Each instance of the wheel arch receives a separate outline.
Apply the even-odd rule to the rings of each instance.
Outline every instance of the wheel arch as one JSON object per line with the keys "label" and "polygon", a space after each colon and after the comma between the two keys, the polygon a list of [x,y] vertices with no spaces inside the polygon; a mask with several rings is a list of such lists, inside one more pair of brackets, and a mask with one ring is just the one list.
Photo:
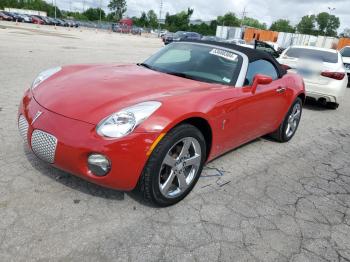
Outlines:
{"label": "wheel arch", "polygon": [[302,101],[303,105],[304,103],[305,105],[306,97],[305,93],[301,93],[296,97],[299,97]]}
{"label": "wheel arch", "polygon": [[213,132],[212,128],[210,124],[205,118],[197,116],[193,116],[188,118],[187,118],[180,121],[170,128],[168,130],[173,129],[173,128],[182,124],[189,124],[194,126],[203,134],[206,144],[206,161],[210,155],[212,147],[213,139]]}

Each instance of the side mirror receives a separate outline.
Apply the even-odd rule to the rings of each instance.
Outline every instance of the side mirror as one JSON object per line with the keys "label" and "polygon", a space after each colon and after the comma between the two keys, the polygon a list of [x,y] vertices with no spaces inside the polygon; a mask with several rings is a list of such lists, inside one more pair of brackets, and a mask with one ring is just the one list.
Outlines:
{"label": "side mirror", "polygon": [[272,83],[273,80],[272,77],[261,74],[256,74],[258,75],[255,75],[251,89],[251,90],[253,94],[255,93],[258,86],[259,85],[267,85],[271,83]]}

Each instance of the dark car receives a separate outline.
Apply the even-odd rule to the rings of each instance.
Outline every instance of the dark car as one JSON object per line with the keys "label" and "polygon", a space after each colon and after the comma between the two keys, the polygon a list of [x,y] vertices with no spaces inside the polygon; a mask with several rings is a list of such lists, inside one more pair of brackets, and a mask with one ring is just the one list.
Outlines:
{"label": "dark car", "polygon": [[62,26],[68,26],[68,23],[61,19],[56,18],[55,20],[57,24],[55,25]]}
{"label": "dark car", "polygon": [[10,16],[9,16],[3,12],[1,10],[0,13],[0,20],[11,21],[14,19]]}
{"label": "dark car", "polygon": [[29,15],[23,14],[19,14],[17,13],[15,14],[22,18],[23,21],[21,22],[29,23],[33,22],[32,21],[31,17]]}
{"label": "dark car", "polygon": [[18,15],[14,13],[5,11],[1,11],[6,15],[9,16],[13,19],[11,20],[14,21],[23,22],[23,18],[22,18]]}
{"label": "dark car", "polygon": [[80,24],[78,22],[71,20],[65,20],[66,24],[67,22],[69,27],[74,27],[78,28]]}
{"label": "dark car", "polygon": [[58,25],[58,21],[55,19],[50,17],[46,17],[47,20],[49,25]]}
{"label": "dark car", "polygon": [[223,39],[215,36],[202,36],[201,40],[204,41],[212,41],[219,42],[223,42]]}
{"label": "dark car", "polygon": [[195,32],[191,32],[179,31],[174,34],[170,36],[170,35],[164,38],[164,44],[166,45],[172,42],[177,42],[185,40],[199,40],[201,39],[201,35]]}

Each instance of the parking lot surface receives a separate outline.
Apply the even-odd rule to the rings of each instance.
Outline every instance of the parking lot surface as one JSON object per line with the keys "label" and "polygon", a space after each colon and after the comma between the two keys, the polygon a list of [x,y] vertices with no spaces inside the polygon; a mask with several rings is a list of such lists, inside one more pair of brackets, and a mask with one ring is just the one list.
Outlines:
{"label": "parking lot surface", "polygon": [[114,34],[76,29],[69,31],[63,27],[57,29],[27,25],[16,26],[12,23],[0,22],[0,235],[0,261],[234,261],[350,261],[350,88],[346,93],[344,101],[337,110],[329,110],[312,103],[306,104],[297,134],[288,144],[281,144],[264,138],[258,139],[231,152],[208,164],[193,192],[183,202],[168,208],[155,208],[145,203],[134,193],[125,193],[102,188],[55,169],[37,159],[24,145],[18,133],[16,118],[19,100],[34,78],[40,71],[58,65],[89,63],[130,63],[141,62],[162,46],[160,39]]}

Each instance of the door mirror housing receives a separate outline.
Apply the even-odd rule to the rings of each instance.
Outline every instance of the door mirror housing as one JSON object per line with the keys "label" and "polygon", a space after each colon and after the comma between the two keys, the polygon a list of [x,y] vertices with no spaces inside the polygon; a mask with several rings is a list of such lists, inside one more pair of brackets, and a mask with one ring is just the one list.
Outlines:
{"label": "door mirror housing", "polygon": [[255,93],[258,86],[259,85],[267,85],[271,83],[272,83],[273,80],[272,77],[261,74],[256,74],[258,75],[255,75],[251,89],[253,94],[254,93]]}

